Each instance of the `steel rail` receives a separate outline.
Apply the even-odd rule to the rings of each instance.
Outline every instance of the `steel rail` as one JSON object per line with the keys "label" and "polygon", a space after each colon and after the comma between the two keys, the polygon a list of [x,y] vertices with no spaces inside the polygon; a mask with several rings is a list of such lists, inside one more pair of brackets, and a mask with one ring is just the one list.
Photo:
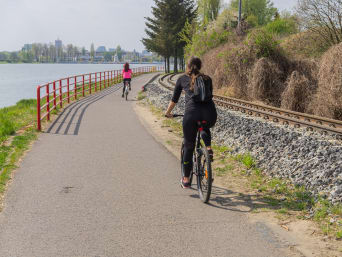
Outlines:
{"label": "steel rail", "polygon": [[[224,107],[247,114],[253,116],[259,117],[263,117],[265,120],[272,121],[279,124],[286,125],[292,125],[296,128],[305,128],[309,131],[318,131],[324,134],[329,134],[334,136],[338,139],[342,139],[342,121],[330,119],[322,117],[301,113],[265,105],[261,104],[253,103],[243,100],[218,95],[214,95],[214,102],[218,105]],[[166,88],[170,90],[174,90],[175,82],[171,80],[176,74],[168,74],[163,77],[164,78],[159,80],[159,83]],[[167,76],[167,83],[164,81]]]}

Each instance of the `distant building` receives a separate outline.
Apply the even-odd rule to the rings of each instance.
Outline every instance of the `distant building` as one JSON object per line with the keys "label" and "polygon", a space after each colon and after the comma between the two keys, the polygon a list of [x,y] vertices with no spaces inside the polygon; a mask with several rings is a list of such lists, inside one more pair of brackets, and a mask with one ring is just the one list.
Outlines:
{"label": "distant building", "polygon": [[85,54],[87,55],[82,55],[78,57],[78,60],[81,62],[86,62],[86,63],[90,61],[91,60],[91,56],[90,58],[89,54]]}
{"label": "distant building", "polygon": [[107,51],[111,52],[115,52],[116,49],[114,48],[109,48],[109,50]]}
{"label": "distant building", "polygon": [[96,50],[96,55],[99,56],[103,56],[106,51],[106,47],[104,46],[99,46]]}
{"label": "distant building", "polygon": [[55,48],[58,49],[62,49],[63,45],[61,40],[57,39],[56,41],[55,39]]}
{"label": "distant building", "polygon": [[104,61],[104,57],[102,56],[97,55],[97,56],[94,57],[93,61],[96,62],[103,62]]}
{"label": "distant building", "polygon": [[24,44],[23,49],[22,47],[22,51],[31,51],[32,49],[32,44]]}
{"label": "distant building", "polygon": [[119,63],[119,58],[117,54],[116,53],[113,57],[113,62],[115,63]]}
{"label": "distant building", "polygon": [[152,53],[146,50],[143,50],[142,52],[142,56],[152,56]]}

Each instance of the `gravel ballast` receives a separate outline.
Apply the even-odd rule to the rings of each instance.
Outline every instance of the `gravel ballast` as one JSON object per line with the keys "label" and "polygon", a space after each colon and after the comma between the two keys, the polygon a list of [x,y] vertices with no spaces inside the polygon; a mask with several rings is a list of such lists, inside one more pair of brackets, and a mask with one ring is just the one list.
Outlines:
{"label": "gravel ballast", "polygon": [[[275,177],[288,178],[296,185],[302,185],[315,194],[324,193],[333,203],[342,202],[342,143],[329,137],[315,133],[284,126],[276,125],[275,123],[267,122],[260,118],[249,116],[239,112],[217,107],[218,115],[218,120],[215,127],[212,130],[213,138],[217,143],[225,145],[233,149],[233,152],[237,154],[250,153],[258,162],[258,166],[269,175]],[[146,86],[148,100],[154,105],[165,110],[167,107],[172,96],[172,92],[154,82]],[[173,113],[184,113],[184,97],[182,95]]]}

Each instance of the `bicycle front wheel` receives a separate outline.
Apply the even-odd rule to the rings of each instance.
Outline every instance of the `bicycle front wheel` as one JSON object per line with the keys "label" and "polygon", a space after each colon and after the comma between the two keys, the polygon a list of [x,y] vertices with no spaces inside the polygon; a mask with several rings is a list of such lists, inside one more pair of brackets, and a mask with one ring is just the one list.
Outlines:
{"label": "bicycle front wheel", "polygon": [[212,172],[211,163],[208,151],[206,147],[205,146],[201,148],[203,155],[197,159],[198,163],[197,185],[200,198],[204,203],[208,203],[210,198],[212,186],[212,180],[213,182],[212,176]]}

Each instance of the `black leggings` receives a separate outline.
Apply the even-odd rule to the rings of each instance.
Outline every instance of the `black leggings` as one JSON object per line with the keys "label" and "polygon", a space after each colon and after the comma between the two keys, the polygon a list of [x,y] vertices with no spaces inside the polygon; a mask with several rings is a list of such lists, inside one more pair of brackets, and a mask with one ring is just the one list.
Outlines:
{"label": "black leggings", "polygon": [[184,156],[183,160],[184,174],[185,177],[189,177],[193,166],[193,153],[195,148],[197,131],[198,131],[198,121],[202,122],[203,121],[207,122],[203,126],[203,131],[201,132],[202,138],[206,146],[211,146],[211,135],[210,128],[214,126],[216,122],[217,118],[217,114],[216,109],[214,103],[209,103],[211,104],[200,105],[195,108],[190,109],[185,111],[183,122],[184,146]]}
{"label": "black leggings", "polygon": [[[127,79],[123,79],[123,84],[125,85],[125,83],[127,80],[130,87],[131,83],[131,78],[125,78]],[[123,93],[124,95],[125,87],[124,85],[123,87]]]}

